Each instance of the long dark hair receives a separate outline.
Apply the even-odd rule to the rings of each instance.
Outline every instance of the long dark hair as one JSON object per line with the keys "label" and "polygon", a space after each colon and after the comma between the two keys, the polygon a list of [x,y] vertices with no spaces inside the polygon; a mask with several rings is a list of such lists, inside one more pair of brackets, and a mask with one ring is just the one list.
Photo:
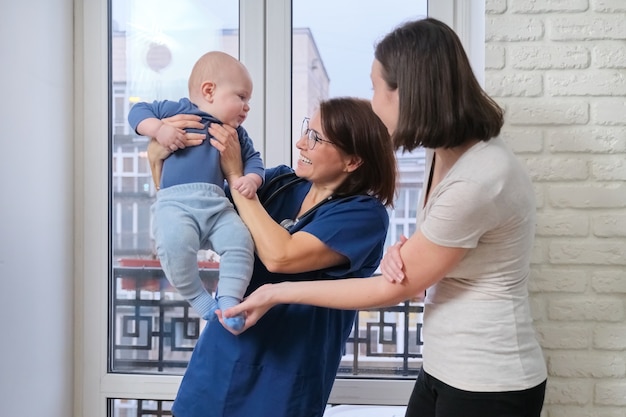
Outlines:
{"label": "long dark hair", "polygon": [[383,67],[383,78],[390,89],[398,89],[399,99],[399,120],[393,136],[394,147],[410,151],[419,146],[430,148],[453,148],[474,139],[486,141],[498,135],[503,123],[503,110],[482,89],[474,75],[468,58],[458,37],[452,29],[442,22],[432,18],[405,23],[388,34],[375,46],[375,57]]}
{"label": "long dark hair", "polygon": [[328,140],[348,155],[355,155],[361,158],[362,164],[335,190],[337,194],[344,195],[366,194],[374,196],[386,206],[392,206],[394,202],[397,171],[396,162],[393,146],[387,128],[372,110],[370,101],[364,99],[348,97],[341,97],[325,100],[320,103],[320,114],[322,129]]}

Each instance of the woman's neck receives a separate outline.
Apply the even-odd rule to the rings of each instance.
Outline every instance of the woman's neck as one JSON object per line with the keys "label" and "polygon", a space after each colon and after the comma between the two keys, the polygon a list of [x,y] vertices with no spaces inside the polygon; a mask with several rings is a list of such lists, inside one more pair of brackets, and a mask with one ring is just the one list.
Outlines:
{"label": "woman's neck", "polygon": [[461,145],[453,148],[435,148],[435,157],[436,163],[439,167],[440,172],[448,172],[452,167],[460,158],[466,152],[472,147],[480,141],[478,140],[471,140]]}
{"label": "woman's neck", "polygon": [[317,187],[313,184],[304,199],[301,206],[298,216],[298,218],[301,214],[306,212],[316,205],[322,202],[331,198],[334,194],[334,190],[322,187]]}

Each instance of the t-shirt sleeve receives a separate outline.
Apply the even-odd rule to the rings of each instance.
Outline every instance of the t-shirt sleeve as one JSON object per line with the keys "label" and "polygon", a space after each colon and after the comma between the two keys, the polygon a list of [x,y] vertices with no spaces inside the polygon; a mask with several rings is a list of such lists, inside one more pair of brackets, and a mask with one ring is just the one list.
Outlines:
{"label": "t-shirt sleeve", "polygon": [[322,207],[311,222],[304,226],[302,230],[315,236],[332,249],[346,256],[349,260],[348,264],[329,269],[325,272],[330,276],[339,277],[347,276],[358,277],[372,276],[381,261],[389,221],[387,212],[383,205],[372,197],[359,197],[355,200],[342,201],[329,207]]}
{"label": "t-shirt sleeve", "polygon": [[430,198],[432,202],[427,205],[423,220],[420,225],[420,230],[425,237],[435,244],[448,247],[475,248],[485,232],[494,228],[498,221],[498,214],[494,200],[489,196],[489,192],[480,184],[471,181],[457,180],[449,183]]}

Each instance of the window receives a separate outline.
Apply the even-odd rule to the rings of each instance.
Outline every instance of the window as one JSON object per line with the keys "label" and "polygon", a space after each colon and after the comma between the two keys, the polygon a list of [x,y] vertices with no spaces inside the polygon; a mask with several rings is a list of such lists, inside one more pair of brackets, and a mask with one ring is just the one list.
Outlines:
{"label": "window", "polygon": [[[111,372],[156,373],[182,374],[203,324],[200,319],[170,285],[163,275],[156,257],[152,234],[150,209],[156,194],[146,155],[148,139],[133,132],[127,121],[128,110],[137,102],[180,98],[188,96],[187,81],[189,71],[199,56],[208,50],[222,50],[238,58],[239,8],[236,2],[225,0],[210,3],[199,0],[184,0],[177,2],[165,0],[111,0],[111,71],[113,103],[112,115],[111,178],[111,279],[110,291],[111,307],[109,364]],[[208,288],[215,290],[218,264],[204,251],[198,254],[205,267],[202,273]]]}
{"label": "window", "polygon": [[[300,119],[312,115],[321,99],[338,96],[353,96],[371,99],[371,88],[370,72],[375,42],[400,23],[427,15],[427,2],[395,0],[386,3],[386,12],[381,16],[379,2],[319,0],[314,3],[307,0],[293,0],[292,43],[292,120],[292,143],[299,138]],[[421,354],[421,339],[419,335],[422,308],[420,303],[408,303],[395,311],[391,309],[362,311],[348,342],[347,352],[340,365],[338,378],[353,378],[374,377],[413,378],[419,369]],[[390,211],[390,225],[387,242],[394,243],[401,234],[408,235],[415,229],[416,210],[423,171],[423,150],[418,150],[411,155],[398,152],[400,179],[399,197],[395,209]],[[294,162],[299,151],[292,145]]]}
{"label": "window", "polygon": [[[321,59],[310,68],[318,72],[322,65],[332,67],[323,48],[322,36],[312,24],[294,20],[311,16],[302,0],[295,1],[293,30],[291,24],[291,3],[287,0],[277,0],[265,5],[254,0],[223,0],[209,11],[201,0],[183,0],[171,11],[168,0],[110,0],[109,4],[90,2],[83,3],[85,43],[93,46],[85,50],[81,69],[85,82],[85,102],[86,147],[95,167],[102,167],[102,155],[109,155],[109,174],[96,172],[88,174],[93,181],[93,195],[86,196],[86,210],[100,220],[87,227],[85,247],[84,315],[79,322],[85,366],[80,374],[79,392],[84,413],[97,416],[126,415],[140,409],[155,415],[169,415],[168,407],[175,394],[195,339],[201,330],[202,323],[170,287],[152,258],[149,208],[155,193],[144,153],[147,140],[132,133],[125,120],[129,109],[135,101],[186,96],[186,76],[199,50],[220,49],[239,57],[249,67],[255,85],[254,108],[246,124],[268,166],[290,161],[292,119],[297,119],[296,130],[302,117],[290,92],[298,87],[291,84],[292,44],[319,36],[318,52]],[[371,377],[397,359],[392,356],[407,345],[419,346],[419,309],[408,312],[409,304],[382,314],[361,312],[363,319],[353,334],[346,363],[341,365],[346,377],[355,379],[338,380],[331,399],[334,403],[346,403],[358,393],[359,402],[375,404],[403,404],[408,397],[413,379],[406,364],[421,353],[419,348],[408,348],[392,374],[397,377],[409,376],[406,381],[381,381]],[[407,157],[397,206],[392,216],[389,239],[394,242],[399,234],[409,235],[414,231],[415,205],[422,176],[418,154]],[[209,288],[214,288],[216,263],[211,253],[202,253],[199,259],[204,265],[203,279]],[[323,78],[314,78],[319,96],[307,100],[307,107],[320,97],[343,94],[334,90],[332,75],[326,87]],[[365,88],[370,88],[368,76],[375,38],[392,28],[388,25],[361,46],[371,57],[365,65]],[[437,3],[438,16],[452,24],[452,0]],[[177,33],[177,27],[164,28],[169,22],[186,22],[186,29]],[[102,134],[110,131],[108,152]],[[159,13],[169,14],[170,19],[159,23]],[[170,71],[180,65],[183,78]],[[351,17],[363,6],[359,3],[353,6]],[[349,93],[369,98],[369,91]],[[184,41],[170,42],[178,36],[187,36]],[[180,56],[187,56],[188,61],[177,61]],[[108,241],[110,257],[106,257]],[[104,30],[110,24],[110,34]],[[414,16],[422,14],[417,8]]]}

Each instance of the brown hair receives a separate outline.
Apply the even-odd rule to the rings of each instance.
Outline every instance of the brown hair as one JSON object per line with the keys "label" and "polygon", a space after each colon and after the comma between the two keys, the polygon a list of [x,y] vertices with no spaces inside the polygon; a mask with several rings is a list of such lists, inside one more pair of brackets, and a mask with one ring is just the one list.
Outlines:
{"label": "brown hair", "polygon": [[498,135],[503,123],[503,112],[496,102],[487,95],[477,81],[459,38],[451,28],[436,19],[428,18],[405,23],[388,34],[375,46],[375,58],[382,64],[383,78],[391,90],[398,89],[399,101],[399,113],[397,127],[393,135],[394,146],[409,151],[420,146],[431,148],[443,147],[448,148],[456,147],[474,139],[486,141]]}
{"label": "brown hair", "polygon": [[370,101],[363,99],[347,97],[327,99],[320,103],[320,113],[322,129],[327,138],[338,148],[349,155],[355,155],[362,159],[362,164],[350,174],[337,190],[337,194],[346,195],[366,194],[374,196],[386,206],[392,206],[394,201],[397,170],[393,146],[387,130],[385,126],[372,110]]}

